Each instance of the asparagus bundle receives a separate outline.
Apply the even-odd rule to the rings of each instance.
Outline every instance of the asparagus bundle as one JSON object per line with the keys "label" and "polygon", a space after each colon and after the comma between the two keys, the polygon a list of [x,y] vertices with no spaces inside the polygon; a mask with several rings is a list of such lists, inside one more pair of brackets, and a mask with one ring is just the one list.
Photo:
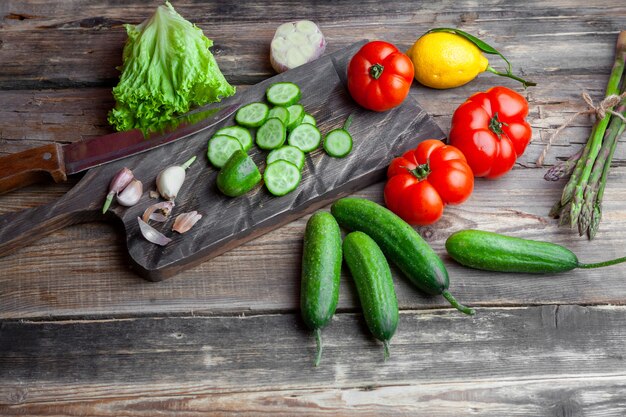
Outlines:
{"label": "asparagus bundle", "polygon": [[626,30],[619,33],[616,48],[616,57],[607,86],[605,103],[610,103],[618,102],[615,108],[602,109],[598,118],[593,127],[586,145],[583,150],[566,161],[551,168],[546,175],[546,179],[552,180],[571,174],[568,182],[564,188],[561,198],[552,208],[550,215],[560,219],[561,224],[569,223],[572,228],[577,227],[580,235],[586,234],[589,239],[593,239],[598,229],[601,217],[602,199],[613,155],[619,138],[626,126],[623,117],[626,117],[626,74],[624,70],[626,58]]}

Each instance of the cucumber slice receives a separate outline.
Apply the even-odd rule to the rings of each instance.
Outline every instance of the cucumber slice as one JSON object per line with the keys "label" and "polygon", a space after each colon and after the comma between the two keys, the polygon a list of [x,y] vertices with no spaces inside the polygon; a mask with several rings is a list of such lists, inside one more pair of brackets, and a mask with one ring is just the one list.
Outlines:
{"label": "cucumber slice", "polygon": [[239,141],[233,137],[225,135],[216,135],[209,139],[207,156],[212,165],[213,165],[217,168],[222,168],[222,167],[236,150],[243,150]]}
{"label": "cucumber slice", "polygon": [[271,85],[266,91],[267,100],[272,104],[278,106],[289,106],[298,102],[301,96],[300,88],[296,84],[289,82],[279,82]]}
{"label": "cucumber slice", "polygon": [[235,116],[235,121],[240,125],[246,127],[258,127],[262,125],[268,117],[269,111],[269,107],[264,103],[258,102],[254,102],[240,108],[237,112]]}
{"label": "cucumber slice", "polygon": [[316,122],[315,118],[311,115],[307,113],[306,112],[301,123],[304,123],[311,124],[314,126],[316,126]]}
{"label": "cucumber slice", "polygon": [[305,111],[303,105],[296,104],[291,106],[287,107],[289,114],[289,120],[287,124],[287,130],[291,131],[301,124],[304,117]]}
{"label": "cucumber slice", "polygon": [[326,153],[332,157],[342,158],[349,154],[352,149],[353,141],[349,132],[344,129],[335,129],[327,134],[324,140],[323,147]]}
{"label": "cucumber slice", "polygon": [[229,126],[220,129],[216,132],[214,136],[221,135],[225,135],[230,136],[236,138],[240,142],[242,149],[246,152],[252,148],[253,144],[253,140],[252,135],[249,130],[243,127],[239,126]]}
{"label": "cucumber slice", "polygon": [[270,118],[257,130],[256,137],[256,143],[258,147],[265,150],[275,149],[280,147],[284,144],[286,137],[286,132],[284,124],[278,118]]}
{"label": "cucumber slice", "polygon": [[284,160],[278,160],[266,166],[264,177],[265,184],[270,193],[276,196],[282,196],[294,190],[298,185],[301,179],[300,169],[295,165]]}
{"label": "cucumber slice", "polygon": [[301,170],[303,169],[305,162],[305,155],[299,148],[292,146],[287,145],[277,149],[272,150],[268,155],[266,160],[266,164],[268,165],[278,160],[284,160],[293,164],[297,166]]}
{"label": "cucumber slice", "polygon": [[271,118],[277,118],[282,121],[284,125],[287,125],[289,120],[289,114],[288,110],[284,107],[277,106],[272,108],[269,112],[268,119]]}
{"label": "cucumber slice", "polygon": [[321,141],[321,135],[319,131],[315,126],[308,124],[300,124],[289,134],[288,141],[289,145],[294,146],[306,153],[311,151],[317,148]]}

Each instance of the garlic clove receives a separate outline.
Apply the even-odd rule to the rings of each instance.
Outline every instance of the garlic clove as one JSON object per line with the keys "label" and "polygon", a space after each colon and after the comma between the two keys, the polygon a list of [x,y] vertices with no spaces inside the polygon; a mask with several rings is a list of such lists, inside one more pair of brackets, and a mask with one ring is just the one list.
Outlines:
{"label": "garlic clove", "polygon": [[128,207],[135,205],[140,199],[143,193],[143,186],[141,181],[134,179],[117,195],[116,201],[121,205]]}
{"label": "garlic clove", "polygon": [[104,214],[109,208],[111,203],[114,196],[127,187],[130,182],[134,179],[134,175],[130,169],[124,167],[116,173],[116,174],[112,179],[109,185],[109,191],[105,200],[103,207],[102,213]]}
{"label": "garlic clove", "polygon": [[191,211],[193,212],[183,213],[177,216],[175,220],[173,225],[172,230],[182,234],[186,232],[192,228],[203,216],[196,211]]}
{"label": "garlic clove", "polygon": [[159,192],[164,199],[171,200],[175,199],[185,179],[185,170],[179,166],[174,166],[164,169],[157,177],[156,184]]}
{"label": "garlic clove", "polygon": [[185,170],[195,161],[196,157],[195,155],[181,166],[171,166],[165,169],[158,174],[156,181],[157,188],[160,194],[164,199],[171,200],[175,199],[183,184],[186,176]]}

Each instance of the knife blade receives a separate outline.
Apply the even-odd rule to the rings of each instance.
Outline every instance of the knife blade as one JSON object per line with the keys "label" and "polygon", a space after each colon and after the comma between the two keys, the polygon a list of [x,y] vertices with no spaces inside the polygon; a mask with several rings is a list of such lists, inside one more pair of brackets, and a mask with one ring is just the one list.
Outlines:
{"label": "knife blade", "polygon": [[238,102],[220,107],[205,108],[210,106],[202,107],[177,118],[157,132],[145,134],[139,129],[100,136],[64,145],[50,144],[9,155],[0,158],[0,194],[40,181],[50,176],[57,182],[65,181],[67,176],[110,162],[131,156],[180,140],[208,129],[232,115],[239,107]]}

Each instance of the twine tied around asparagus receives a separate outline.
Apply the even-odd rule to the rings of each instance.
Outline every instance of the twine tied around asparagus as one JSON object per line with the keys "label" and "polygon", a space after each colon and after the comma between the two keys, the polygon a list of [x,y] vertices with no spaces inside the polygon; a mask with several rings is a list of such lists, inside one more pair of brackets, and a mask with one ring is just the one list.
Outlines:
{"label": "twine tied around asparagus", "polygon": [[589,107],[588,109],[577,112],[558,128],[555,131],[549,139],[544,149],[536,161],[537,167],[542,167],[544,160],[556,137],[580,115],[589,114],[594,114],[597,120],[603,119],[607,113],[617,117],[626,122],[626,118],[621,114],[612,110],[612,108],[620,102],[626,96],[626,92],[620,95],[614,94],[610,95],[605,98],[596,106],[590,96],[587,92],[583,92],[582,97]]}

